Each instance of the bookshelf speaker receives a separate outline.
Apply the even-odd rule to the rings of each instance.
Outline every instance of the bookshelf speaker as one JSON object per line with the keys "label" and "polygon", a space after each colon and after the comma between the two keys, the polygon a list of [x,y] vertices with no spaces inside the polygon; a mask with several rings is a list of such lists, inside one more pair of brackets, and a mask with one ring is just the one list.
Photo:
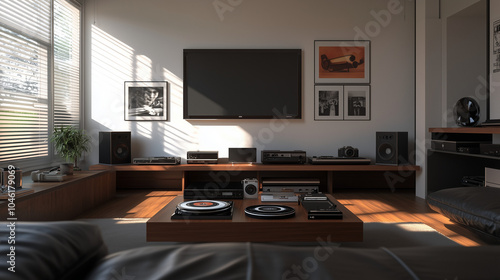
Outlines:
{"label": "bookshelf speaker", "polygon": [[408,164],[408,132],[376,132],[376,164],[389,165],[393,165]]}
{"label": "bookshelf speaker", "polygon": [[101,131],[99,134],[99,163],[110,164],[122,164],[131,163],[131,132],[105,132]]}

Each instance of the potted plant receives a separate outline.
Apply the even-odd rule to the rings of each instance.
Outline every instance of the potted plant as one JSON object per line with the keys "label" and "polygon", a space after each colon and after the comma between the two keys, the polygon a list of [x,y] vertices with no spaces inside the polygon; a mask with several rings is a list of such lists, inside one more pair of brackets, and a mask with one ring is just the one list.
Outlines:
{"label": "potted plant", "polygon": [[[84,152],[88,152],[90,147],[90,142],[91,138],[86,134],[84,130],[80,130],[73,126],[68,125],[54,128],[50,141],[54,143],[55,150],[58,155],[66,160],[70,163],[74,164],[74,169],[79,171],[78,164],[78,159]],[[64,173],[61,169],[61,173],[65,174]]]}

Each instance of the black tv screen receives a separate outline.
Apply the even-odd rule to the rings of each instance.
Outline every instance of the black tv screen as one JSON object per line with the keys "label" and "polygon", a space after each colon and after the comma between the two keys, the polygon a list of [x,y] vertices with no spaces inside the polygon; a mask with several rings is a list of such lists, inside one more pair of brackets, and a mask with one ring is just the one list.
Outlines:
{"label": "black tv screen", "polygon": [[267,119],[278,118],[301,119],[302,81],[302,53],[300,49],[184,49],[184,56],[183,99],[184,119]]}

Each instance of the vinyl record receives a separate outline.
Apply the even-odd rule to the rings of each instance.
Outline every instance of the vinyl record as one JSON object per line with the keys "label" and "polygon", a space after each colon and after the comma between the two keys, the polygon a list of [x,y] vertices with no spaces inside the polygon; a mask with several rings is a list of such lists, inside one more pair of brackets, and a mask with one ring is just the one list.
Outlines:
{"label": "vinyl record", "polygon": [[247,216],[255,218],[270,219],[287,218],[295,216],[295,209],[291,207],[287,206],[277,205],[254,205],[246,208],[245,213]]}
{"label": "vinyl record", "polygon": [[177,204],[177,209],[181,211],[195,213],[202,213],[217,212],[226,210],[231,207],[230,203],[225,201],[205,200],[195,200],[191,201],[188,201]]}

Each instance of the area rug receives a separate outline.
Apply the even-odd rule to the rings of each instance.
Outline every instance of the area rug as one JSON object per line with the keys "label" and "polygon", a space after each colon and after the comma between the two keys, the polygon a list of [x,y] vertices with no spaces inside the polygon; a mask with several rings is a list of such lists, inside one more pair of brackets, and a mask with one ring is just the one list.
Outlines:
{"label": "area rug", "polygon": [[[385,247],[389,248],[402,247],[427,246],[461,246],[423,223],[364,223],[364,238],[363,242],[352,242],[338,243],[337,245],[341,247],[364,248],[374,248]],[[130,218],[121,218],[119,219],[87,219],[81,220],[97,225],[101,230],[104,240],[108,247],[110,253],[139,247],[178,244],[175,242],[146,242],[146,223],[148,219]],[[277,243],[287,245],[314,245],[314,243]]]}

